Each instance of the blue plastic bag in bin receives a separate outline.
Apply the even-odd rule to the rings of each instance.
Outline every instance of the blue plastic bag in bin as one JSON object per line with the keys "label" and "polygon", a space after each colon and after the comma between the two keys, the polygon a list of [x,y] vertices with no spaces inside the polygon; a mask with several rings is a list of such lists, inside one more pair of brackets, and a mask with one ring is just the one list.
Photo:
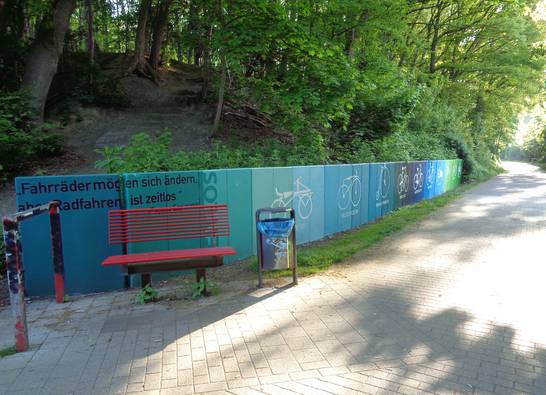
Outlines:
{"label": "blue plastic bag in bin", "polygon": [[293,229],[295,223],[295,219],[276,218],[270,219],[260,220],[257,225],[259,230],[264,236],[271,237],[288,237]]}

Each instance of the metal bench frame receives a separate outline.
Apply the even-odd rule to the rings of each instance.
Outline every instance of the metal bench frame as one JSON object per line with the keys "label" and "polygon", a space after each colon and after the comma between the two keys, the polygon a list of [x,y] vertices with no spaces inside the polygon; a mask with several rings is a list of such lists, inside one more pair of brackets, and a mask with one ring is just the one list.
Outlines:
{"label": "metal bench frame", "polygon": [[[233,247],[217,247],[218,237],[226,237],[230,235],[228,206],[224,204],[211,204],[207,205],[176,206],[161,208],[151,208],[116,210],[109,211],[108,225],[109,245],[123,244],[123,255],[110,256],[102,262],[102,266],[122,265],[125,278],[125,286],[129,286],[129,275],[140,274],[142,287],[151,284],[151,273],[155,272],[192,269],[196,269],[196,279],[199,283],[203,278],[205,282],[204,294],[207,294],[206,286],[206,268],[217,267],[223,265],[224,256],[237,254]],[[130,243],[135,243],[165,241],[172,241],[184,239],[211,239],[211,247],[156,251],[140,253],[128,253]]]}

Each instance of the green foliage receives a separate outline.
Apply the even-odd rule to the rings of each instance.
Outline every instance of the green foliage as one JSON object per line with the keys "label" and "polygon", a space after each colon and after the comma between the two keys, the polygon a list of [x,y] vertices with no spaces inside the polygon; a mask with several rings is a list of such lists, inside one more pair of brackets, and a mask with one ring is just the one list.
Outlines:
{"label": "green foliage", "polygon": [[[172,153],[164,141],[139,134],[126,148],[106,148],[98,166],[109,171],[154,170],[398,160],[463,157],[465,179],[480,179],[495,171],[496,161],[503,149],[512,143],[517,113],[541,101],[544,87],[544,25],[530,16],[539,0],[493,2],[474,0],[366,1],[332,0],[282,2],[265,0],[225,1],[194,0],[186,2],[172,2],[163,47],[163,65],[190,63],[199,67],[211,91],[206,97],[215,101],[219,88],[219,70],[225,66],[229,75],[226,96],[231,101],[250,102],[270,116],[276,127],[292,134],[296,142],[289,146],[268,140],[253,147],[242,146],[240,142],[215,144],[210,151]],[[133,52],[141,0],[123,0],[114,5],[109,2],[94,4],[94,35],[99,49],[96,61],[92,66],[85,52],[87,21],[85,8],[81,2],[72,16],[62,68],[72,95],[85,103],[114,107],[128,105],[119,85],[119,76],[127,70],[125,55]],[[37,22],[51,5],[33,1],[21,12],[15,1],[7,3],[0,18],[0,46],[7,51],[0,58],[0,87],[19,84],[30,37],[25,37],[26,25]],[[541,139],[529,143],[526,149],[535,160],[543,160]],[[158,3],[153,1],[149,11],[153,19],[157,16]],[[121,60],[117,72],[112,72],[114,59]],[[148,36],[155,36],[153,22]],[[158,146],[148,147],[154,141]]]}
{"label": "green foliage", "polygon": [[534,130],[530,132],[526,139],[524,143],[523,149],[529,159],[533,162],[541,164],[546,164],[546,128],[540,130]]}
{"label": "green foliage", "polygon": [[30,162],[36,159],[60,153],[59,138],[50,130],[55,126],[50,124],[43,124],[36,126],[33,121],[32,113],[28,105],[26,96],[22,93],[16,93],[0,92],[0,180],[3,172],[4,176],[11,175],[20,170]]}
{"label": "green foliage", "polygon": [[[215,282],[208,280],[205,283],[205,278],[202,277],[198,282],[193,283],[191,297],[195,299],[205,296],[214,295],[218,294],[219,290],[218,286]],[[208,290],[206,294],[204,293],[205,289]]]}
{"label": "green foliage", "polygon": [[170,131],[166,131],[157,138],[144,133],[134,135],[129,145],[122,147],[106,147],[97,151],[104,158],[96,162],[96,167],[113,173],[128,172],[206,169],[227,168],[319,164],[327,161],[327,151],[323,145],[319,135],[310,133],[302,134],[295,145],[286,145],[274,140],[264,141],[262,145],[250,146],[217,142],[209,149],[193,151],[180,151],[173,154],[170,149],[172,137]]}
{"label": "green foliage", "polygon": [[205,278],[201,277],[199,281],[194,283],[192,287],[192,298],[198,298],[204,296],[204,292],[206,288],[206,285]]}
{"label": "green foliage", "polygon": [[8,356],[13,355],[17,353],[15,346],[9,346],[11,347],[7,347],[0,349],[0,358],[3,358]]}
{"label": "green foliage", "polygon": [[96,151],[102,155],[102,159],[96,162],[97,167],[110,173],[163,171],[283,166],[313,165],[331,163],[368,163],[382,161],[403,161],[437,159],[454,159],[458,157],[464,159],[463,172],[466,180],[480,180],[495,174],[498,170],[496,163],[490,153],[486,150],[482,152],[470,151],[465,143],[453,138],[449,139],[417,133],[396,133],[370,143],[363,139],[354,138],[347,144],[328,149],[318,133],[301,134],[294,144],[283,144],[275,140],[266,140],[260,145],[244,145],[240,143],[226,143],[216,142],[209,149],[172,152],[170,148],[172,135],[166,131],[156,138],[142,132],[135,135],[127,146],[106,147]]}
{"label": "green foliage", "polygon": [[159,298],[159,292],[155,289],[149,284],[148,283],[145,287],[140,290],[136,297],[136,303],[142,305],[148,303],[157,301]]}
{"label": "green foliage", "polygon": [[508,146],[501,152],[501,160],[516,161],[524,161],[528,160],[527,154],[522,146],[516,144],[512,144]]}

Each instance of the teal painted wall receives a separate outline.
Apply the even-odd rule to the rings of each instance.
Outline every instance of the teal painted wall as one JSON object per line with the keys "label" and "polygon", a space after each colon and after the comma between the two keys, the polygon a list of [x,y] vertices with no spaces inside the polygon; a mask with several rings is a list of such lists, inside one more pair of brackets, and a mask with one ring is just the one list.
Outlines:
{"label": "teal painted wall", "polygon": [[[18,211],[54,200],[61,200],[61,218],[66,274],[67,293],[81,293],[103,291],[122,288],[122,278],[119,268],[104,268],[99,263],[108,256],[121,253],[121,246],[107,246],[107,215],[109,210],[121,207],[133,208],[215,203],[228,203],[231,229],[231,236],[218,240],[218,245],[229,245],[237,249],[238,255],[227,260],[229,262],[254,255],[256,250],[254,212],[261,207],[290,207],[296,210],[298,244],[306,243],[371,222],[399,207],[432,198],[456,187],[461,182],[462,160],[440,160],[436,161],[240,169],[128,174],[118,175],[89,175],[16,178],[16,187]],[[53,295],[53,267],[50,252],[49,220],[46,215],[23,223],[22,232],[28,295]],[[128,251],[135,252],[209,246],[214,242],[210,239],[131,244]],[[138,277],[132,284],[138,285]]]}

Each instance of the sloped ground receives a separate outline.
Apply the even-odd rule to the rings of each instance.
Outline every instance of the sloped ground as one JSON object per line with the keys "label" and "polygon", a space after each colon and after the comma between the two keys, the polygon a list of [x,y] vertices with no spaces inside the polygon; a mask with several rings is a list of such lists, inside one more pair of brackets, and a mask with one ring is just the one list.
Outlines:
{"label": "sloped ground", "polygon": [[[164,70],[162,83],[158,86],[149,80],[135,76],[127,76],[120,81],[127,97],[131,103],[130,107],[119,109],[107,109],[95,107],[83,107],[78,110],[81,121],[74,121],[59,131],[66,154],[60,157],[48,159],[29,171],[29,176],[35,171],[49,175],[92,173],[100,172],[93,164],[102,157],[95,151],[106,146],[123,145],[128,143],[133,135],[142,132],[157,136],[167,129],[171,131],[173,138],[173,149],[183,149],[190,150],[204,148],[210,144],[214,107],[200,101],[202,81],[199,69],[191,66],[184,65]],[[0,185],[0,216],[15,212],[15,195],[13,182]]]}
{"label": "sloped ground", "polygon": [[164,70],[163,81],[159,86],[149,80],[135,76],[127,76],[121,80],[121,85],[132,106],[122,109],[82,108],[81,113],[83,121],[75,123],[61,131],[68,149],[83,159],[89,171],[93,171],[93,164],[100,157],[94,150],[108,146],[127,144],[133,135],[142,132],[157,136],[167,129],[171,131],[173,138],[173,150],[182,148],[190,150],[208,146],[211,133],[214,109],[198,100],[201,91],[202,83],[198,70],[187,68]]}
{"label": "sloped ground", "polygon": [[[373,248],[322,275],[304,279],[298,287],[248,290],[249,280],[223,284],[221,295],[198,301],[175,300],[139,307],[132,302],[134,291],[82,297],[62,306],[43,300],[29,306],[32,350],[0,360],[0,393],[161,393],[286,394],[395,394],[447,393],[546,394],[546,321],[542,312],[545,299],[543,245],[546,235],[546,174],[529,165],[511,164],[510,171],[468,192],[462,199],[437,212],[417,226],[391,236]],[[12,322],[9,310],[0,311],[0,334],[9,332]]]}

